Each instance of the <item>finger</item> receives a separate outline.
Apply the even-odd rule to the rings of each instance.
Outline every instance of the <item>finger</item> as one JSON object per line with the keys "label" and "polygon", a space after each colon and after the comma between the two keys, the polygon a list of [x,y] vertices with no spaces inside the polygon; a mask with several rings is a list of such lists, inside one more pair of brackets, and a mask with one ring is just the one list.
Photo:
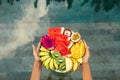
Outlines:
{"label": "finger", "polygon": [[39,42],[37,48],[37,52],[39,52],[39,49],[41,45],[41,42]]}
{"label": "finger", "polygon": [[87,45],[85,41],[84,39],[83,41],[85,45],[86,47]]}
{"label": "finger", "polygon": [[83,41],[85,45],[86,49],[89,49],[89,47],[85,41],[84,39]]}
{"label": "finger", "polygon": [[32,46],[33,52],[37,49],[36,48],[33,44]]}

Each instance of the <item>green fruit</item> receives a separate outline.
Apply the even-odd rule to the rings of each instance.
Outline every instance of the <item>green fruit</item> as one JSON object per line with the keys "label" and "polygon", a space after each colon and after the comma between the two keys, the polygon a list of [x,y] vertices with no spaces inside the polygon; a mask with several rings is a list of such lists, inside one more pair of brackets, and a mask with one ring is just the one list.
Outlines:
{"label": "green fruit", "polygon": [[65,61],[64,57],[58,57],[56,60],[57,64],[59,65],[64,62],[65,62]]}
{"label": "green fruit", "polygon": [[49,56],[42,56],[44,57],[40,57],[40,60],[43,62],[49,58],[51,57]]}
{"label": "green fruit", "polygon": [[61,71],[65,71],[66,70],[66,66],[65,63],[61,63],[63,64],[60,64],[59,69]]}
{"label": "green fruit", "polygon": [[49,65],[50,69],[54,70],[54,59],[52,58]]}
{"label": "green fruit", "polygon": [[52,52],[51,54],[53,58],[57,58],[57,57],[61,56],[59,52]]}
{"label": "green fruit", "polygon": [[58,65],[55,59],[54,60],[54,65],[55,69],[58,69]]}
{"label": "green fruit", "polygon": [[49,58],[43,62],[44,66],[48,69],[49,69],[49,64],[51,60],[51,58]]}
{"label": "green fruit", "polygon": [[41,45],[40,51],[47,52],[49,53],[50,51],[42,46]]}
{"label": "green fruit", "polygon": [[39,52],[39,56],[49,56],[49,53],[47,52]]}

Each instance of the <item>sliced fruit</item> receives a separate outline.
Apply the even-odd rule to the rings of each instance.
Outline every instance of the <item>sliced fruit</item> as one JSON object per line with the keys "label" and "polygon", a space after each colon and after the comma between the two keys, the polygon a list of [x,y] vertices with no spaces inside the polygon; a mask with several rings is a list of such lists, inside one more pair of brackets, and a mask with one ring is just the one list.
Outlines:
{"label": "sliced fruit", "polygon": [[73,58],[78,58],[76,59],[83,57],[85,52],[85,46],[83,41],[79,42],[78,42],[74,44],[73,45],[71,48],[71,53]]}
{"label": "sliced fruit", "polygon": [[43,62],[49,58],[51,57],[49,56],[42,56],[44,57],[40,57],[40,60]]}
{"label": "sliced fruit", "polygon": [[61,56],[59,52],[51,52],[51,54],[53,58],[57,58],[57,57]]}
{"label": "sliced fruit", "polygon": [[83,41],[81,41],[80,44],[80,53],[81,57],[83,57],[85,53],[85,45]]}
{"label": "sliced fruit", "polygon": [[63,64],[60,64],[59,69],[61,71],[65,71],[66,70],[66,66],[65,63],[61,63]]}
{"label": "sliced fruit", "polygon": [[70,50],[65,46],[66,45],[62,43],[58,45],[57,45],[55,49],[54,50],[54,51],[59,52],[61,52],[59,53],[63,56],[69,55],[70,54]]}
{"label": "sliced fruit", "polygon": [[49,54],[50,51],[44,47],[42,46],[41,45],[40,51],[44,52],[48,52]]}
{"label": "sliced fruit", "polygon": [[55,59],[54,60],[54,65],[55,69],[58,69],[58,65]]}
{"label": "sliced fruit", "polygon": [[60,39],[56,39],[55,42],[56,45],[58,45],[62,43],[67,47],[71,44],[71,41],[67,40]]}
{"label": "sliced fruit", "polygon": [[64,71],[68,72],[72,69],[73,65],[73,64],[71,59],[67,57],[65,57],[66,70]]}
{"label": "sliced fruit", "polygon": [[77,60],[81,65],[82,61],[82,58],[78,58]]}
{"label": "sliced fruit", "polygon": [[77,42],[81,39],[81,35],[77,32],[76,32],[72,34],[71,39],[73,42]]}
{"label": "sliced fruit", "polygon": [[57,64],[59,65],[64,62],[65,62],[65,58],[63,57],[58,57],[56,60]]}
{"label": "sliced fruit", "polygon": [[47,52],[39,52],[39,56],[49,56],[49,53]]}
{"label": "sliced fruit", "polygon": [[56,38],[60,40],[68,40],[69,37],[65,35],[61,34],[56,34]]}
{"label": "sliced fruit", "polygon": [[52,58],[49,65],[50,69],[54,70],[54,59]]}
{"label": "sliced fruit", "polygon": [[48,30],[48,34],[63,34],[64,28],[65,27],[56,27],[54,28],[49,28]]}
{"label": "sliced fruit", "polygon": [[48,49],[50,50],[54,48],[55,44],[51,37],[47,35],[43,36],[42,37],[42,46],[43,46]]}
{"label": "sliced fruit", "polygon": [[49,68],[49,64],[51,60],[51,58],[49,58],[43,62],[43,64],[48,70]]}
{"label": "sliced fruit", "polygon": [[76,59],[71,58],[73,63],[73,71],[76,71],[77,70],[79,65]]}
{"label": "sliced fruit", "polygon": [[69,38],[72,34],[72,31],[69,29],[65,29],[63,33],[65,35],[69,36]]}
{"label": "sliced fruit", "polygon": [[54,40],[69,40],[69,37],[65,35],[61,34],[56,34],[58,33],[54,34],[50,34],[49,36]]}

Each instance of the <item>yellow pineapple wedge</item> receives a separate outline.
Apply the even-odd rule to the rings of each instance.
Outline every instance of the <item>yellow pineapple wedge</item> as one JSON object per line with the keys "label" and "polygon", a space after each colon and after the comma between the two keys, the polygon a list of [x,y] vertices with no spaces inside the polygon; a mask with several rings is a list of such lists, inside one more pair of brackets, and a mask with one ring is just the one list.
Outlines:
{"label": "yellow pineapple wedge", "polygon": [[71,53],[73,58],[77,59],[83,57],[85,52],[85,45],[83,41],[79,41],[81,42],[78,42],[74,44],[73,45],[71,48]]}
{"label": "yellow pineapple wedge", "polygon": [[80,58],[84,56],[85,52],[85,45],[83,41],[81,41],[80,44]]}
{"label": "yellow pineapple wedge", "polygon": [[41,45],[40,51],[44,52],[48,52],[49,54],[50,51],[42,46]]}
{"label": "yellow pineapple wedge", "polygon": [[73,63],[73,71],[76,71],[78,69],[79,65],[77,60],[73,58],[71,58]]}
{"label": "yellow pineapple wedge", "polygon": [[51,57],[48,58],[48,59],[43,62],[43,64],[48,70],[49,68],[49,64],[51,60]]}
{"label": "yellow pineapple wedge", "polygon": [[65,72],[68,72],[72,69],[73,65],[71,58],[65,57],[64,56],[65,60],[66,68]]}
{"label": "yellow pineapple wedge", "polygon": [[48,55],[49,57],[49,53],[47,52],[39,52],[39,56],[47,56]]}
{"label": "yellow pineapple wedge", "polygon": [[52,57],[49,65],[50,69],[54,70],[54,59]]}

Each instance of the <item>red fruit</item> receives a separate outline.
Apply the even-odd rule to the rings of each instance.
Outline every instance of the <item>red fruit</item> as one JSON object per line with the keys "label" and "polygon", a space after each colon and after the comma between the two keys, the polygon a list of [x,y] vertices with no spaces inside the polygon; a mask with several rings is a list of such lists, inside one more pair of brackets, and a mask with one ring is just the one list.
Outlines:
{"label": "red fruit", "polygon": [[62,43],[67,47],[70,45],[70,41],[67,40],[57,39],[55,41],[56,46],[57,45],[58,45]]}
{"label": "red fruit", "polygon": [[70,50],[67,48],[68,47],[64,45],[66,44],[60,43],[62,44],[58,44],[54,50],[54,51],[61,52],[59,53],[63,56],[69,55],[70,54]]}
{"label": "red fruit", "polygon": [[48,31],[48,35],[53,34],[62,34],[64,29],[65,28],[59,27],[55,27],[57,28],[49,28]]}
{"label": "red fruit", "polygon": [[50,37],[55,40],[57,39],[60,40],[68,40],[69,37],[65,35],[61,34],[49,34]]}

